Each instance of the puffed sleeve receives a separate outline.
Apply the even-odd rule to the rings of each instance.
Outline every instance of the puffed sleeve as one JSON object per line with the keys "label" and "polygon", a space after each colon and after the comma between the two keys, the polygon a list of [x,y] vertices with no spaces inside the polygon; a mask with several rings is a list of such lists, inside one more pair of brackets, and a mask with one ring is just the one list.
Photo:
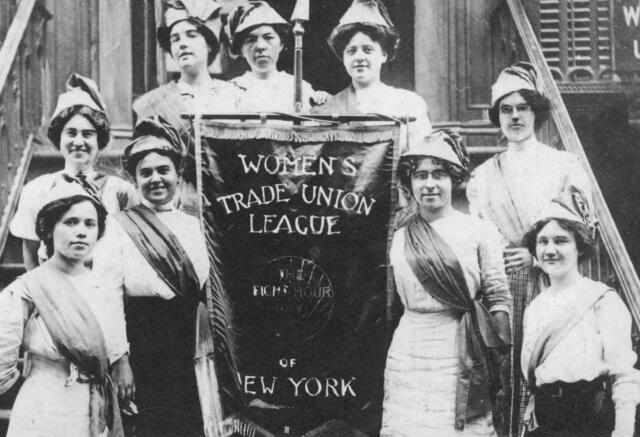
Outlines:
{"label": "puffed sleeve", "polygon": [[640,403],[640,371],[634,368],[637,357],[632,347],[631,336],[631,317],[629,312],[622,300],[617,293],[609,292],[594,307],[599,331],[601,336],[604,348],[604,359],[608,366],[610,376],[614,378],[613,391],[613,399],[616,404],[620,403],[629,402],[635,405]]}
{"label": "puffed sleeve", "polygon": [[633,436],[636,406],[640,401],[640,371],[634,368],[637,357],[632,348],[631,337],[631,316],[625,305],[617,293],[609,292],[598,302],[594,308],[599,331],[602,339],[604,350],[604,359],[608,366],[609,374],[612,379],[612,397],[616,410],[615,436]]}
{"label": "puffed sleeve", "polygon": [[482,228],[481,238],[478,249],[478,254],[481,272],[481,287],[483,294],[483,302],[488,309],[492,312],[503,311],[510,313],[511,303],[511,296],[508,287],[507,277],[504,269],[502,237],[497,229],[491,223],[481,220]]}
{"label": "puffed sleeve", "polygon": [[15,215],[10,223],[10,232],[15,236],[22,239],[33,240],[39,240],[36,234],[35,225],[37,214],[42,205],[43,194],[38,183],[38,179],[24,185],[22,190]]}
{"label": "puffed sleeve", "polygon": [[4,290],[0,292],[0,394],[4,393],[10,389],[19,377],[19,371],[17,367],[20,349],[23,339],[24,328],[25,324],[28,319],[32,309],[32,304],[25,297],[24,293],[20,292],[22,287],[15,281]]}
{"label": "puffed sleeve", "polygon": [[98,277],[106,295],[104,300],[105,308],[105,334],[107,338],[110,362],[114,362],[130,349],[127,339],[124,312],[124,264],[126,257],[122,250],[118,224],[113,217],[108,217],[105,234],[96,247],[93,254],[93,271]]}

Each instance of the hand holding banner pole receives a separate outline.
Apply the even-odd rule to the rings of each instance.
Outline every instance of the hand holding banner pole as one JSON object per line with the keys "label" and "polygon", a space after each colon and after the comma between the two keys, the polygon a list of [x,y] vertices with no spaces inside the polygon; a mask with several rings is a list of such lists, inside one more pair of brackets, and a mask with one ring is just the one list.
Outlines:
{"label": "hand holding banner pole", "polygon": [[294,104],[294,109],[296,113],[302,112],[303,104],[302,80],[303,76],[303,46],[304,22],[309,21],[309,0],[297,0],[291,19],[294,24],[292,32],[294,36],[294,73],[295,81]]}

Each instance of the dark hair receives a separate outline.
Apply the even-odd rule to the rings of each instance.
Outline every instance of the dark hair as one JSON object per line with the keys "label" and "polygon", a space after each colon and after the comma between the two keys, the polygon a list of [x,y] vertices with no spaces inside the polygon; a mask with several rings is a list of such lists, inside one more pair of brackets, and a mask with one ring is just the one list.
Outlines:
{"label": "dark hair", "polygon": [[109,123],[106,115],[85,105],[76,105],[64,109],[57,115],[50,122],[47,134],[48,137],[59,150],[60,148],[60,140],[61,134],[66,124],[76,115],[82,115],[93,125],[97,133],[98,147],[100,150],[107,146],[110,138],[110,134]]}
{"label": "dark hair", "polygon": [[537,237],[539,233],[546,225],[552,221],[556,221],[559,226],[564,230],[573,234],[575,239],[578,252],[578,263],[580,264],[592,257],[595,252],[596,244],[596,240],[591,234],[588,228],[584,224],[571,220],[560,218],[555,218],[551,217],[536,222],[530,230],[525,235],[523,239],[524,245],[535,258],[536,254]]}
{"label": "dark hair", "polygon": [[157,39],[159,44],[162,49],[171,54],[171,42],[170,38],[171,32],[171,28],[180,21],[187,21],[195,26],[196,30],[203,36],[210,50],[208,57],[207,64],[211,65],[218,54],[220,47],[218,39],[211,29],[206,26],[204,22],[194,17],[190,17],[182,20],[177,21],[171,25],[171,27],[164,26],[157,28]]}
{"label": "dark hair", "polygon": [[446,172],[452,180],[455,190],[469,177],[469,172],[460,166],[436,157],[426,156],[409,156],[401,158],[398,167],[398,176],[403,187],[412,190],[411,177],[422,160],[426,158],[433,159],[436,164],[442,165]]}
{"label": "dark hair", "polygon": [[[537,129],[548,119],[551,107],[550,101],[548,98],[536,91],[527,89],[522,89],[517,91],[523,98],[528,105],[530,105],[535,117],[534,127]],[[491,121],[496,127],[500,127],[499,111],[500,104],[502,100],[513,93],[511,93],[499,98],[489,111],[489,116]]]}
{"label": "dark hair", "polygon": [[136,153],[129,157],[126,161],[126,165],[125,170],[130,174],[134,181],[136,180],[136,170],[139,163],[144,157],[150,153],[156,153],[162,156],[168,157],[174,165],[176,172],[181,173],[183,158],[180,154],[176,152],[163,149],[151,149]]}
{"label": "dark hair", "polygon": [[258,24],[245,29],[234,36],[231,48],[232,53],[240,55],[242,47],[246,39],[251,32],[259,27],[266,26],[270,26],[278,35],[284,48],[286,48],[291,36],[290,25],[282,23],[276,24],[270,24],[266,23],[264,24]]}
{"label": "dark hair", "polygon": [[102,238],[105,230],[107,211],[100,201],[84,195],[79,194],[55,200],[42,207],[38,213],[36,219],[36,233],[39,239],[43,241],[46,247],[47,255],[51,257],[54,251],[52,234],[55,226],[61,219],[65,213],[69,211],[73,205],[88,201],[92,203],[96,209],[98,220],[98,239]]}
{"label": "dark hair", "polygon": [[344,51],[347,45],[356,34],[360,32],[365,34],[374,41],[379,43],[382,49],[387,56],[389,62],[394,59],[400,40],[398,32],[394,28],[368,23],[350,23],[336,27],[327,41],[338,58],[342,60]]}

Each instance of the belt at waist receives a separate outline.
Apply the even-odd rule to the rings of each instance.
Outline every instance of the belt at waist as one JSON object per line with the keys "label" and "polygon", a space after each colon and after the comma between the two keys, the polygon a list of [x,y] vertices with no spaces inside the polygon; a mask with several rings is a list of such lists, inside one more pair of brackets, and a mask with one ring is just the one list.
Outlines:
{"label": "belt at waist", "polygon": [[65,379],[68,385],[69,384],[75,381],[80,382],[88,382],[90,378],[85,374],[80,372],[75,365],[66,359],[57,360],[33,353],[29,353],[27,357],[28,374],[35,374],[39,372],[46,372],[54,375],[57,377]]}
{"label": "belt at waist", "polygon": [[591,381],[586,381],[582,380],[571,383],[560,381],[549,384],[545,384],[537,388],[534,394],[538,397],[574,397],[583,395],[586,393],[591,393],[606,390],[607,377],[603,375]]}

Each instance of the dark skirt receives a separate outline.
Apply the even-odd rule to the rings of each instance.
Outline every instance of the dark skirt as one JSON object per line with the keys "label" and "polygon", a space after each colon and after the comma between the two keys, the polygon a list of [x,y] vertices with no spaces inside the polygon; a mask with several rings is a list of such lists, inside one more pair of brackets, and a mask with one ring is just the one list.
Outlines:
{"label": "dark skirt", "polygon": [[148,435],[195,436],[202,435],[202,416],[198,395],[194,364],[195,342],[195,333],[197,306],[178,297],[168,300],[152,297],[128,297],[125,306],[128,338],[130,343],[130,360],[135,379],[136,391],[135,402],[138,408],[139,414],[134,420],[135,436],[139,437]]}
{"label": "dark skirt", "polygon": [[580,381],[573,383],[560,382],[541,386],[535,391],[535,413],[539,428],[534,431],[527,433],[527,437],[609,437],[614,427],[615,411],[608,388],[607,380],[604,376],[591,381]]}

